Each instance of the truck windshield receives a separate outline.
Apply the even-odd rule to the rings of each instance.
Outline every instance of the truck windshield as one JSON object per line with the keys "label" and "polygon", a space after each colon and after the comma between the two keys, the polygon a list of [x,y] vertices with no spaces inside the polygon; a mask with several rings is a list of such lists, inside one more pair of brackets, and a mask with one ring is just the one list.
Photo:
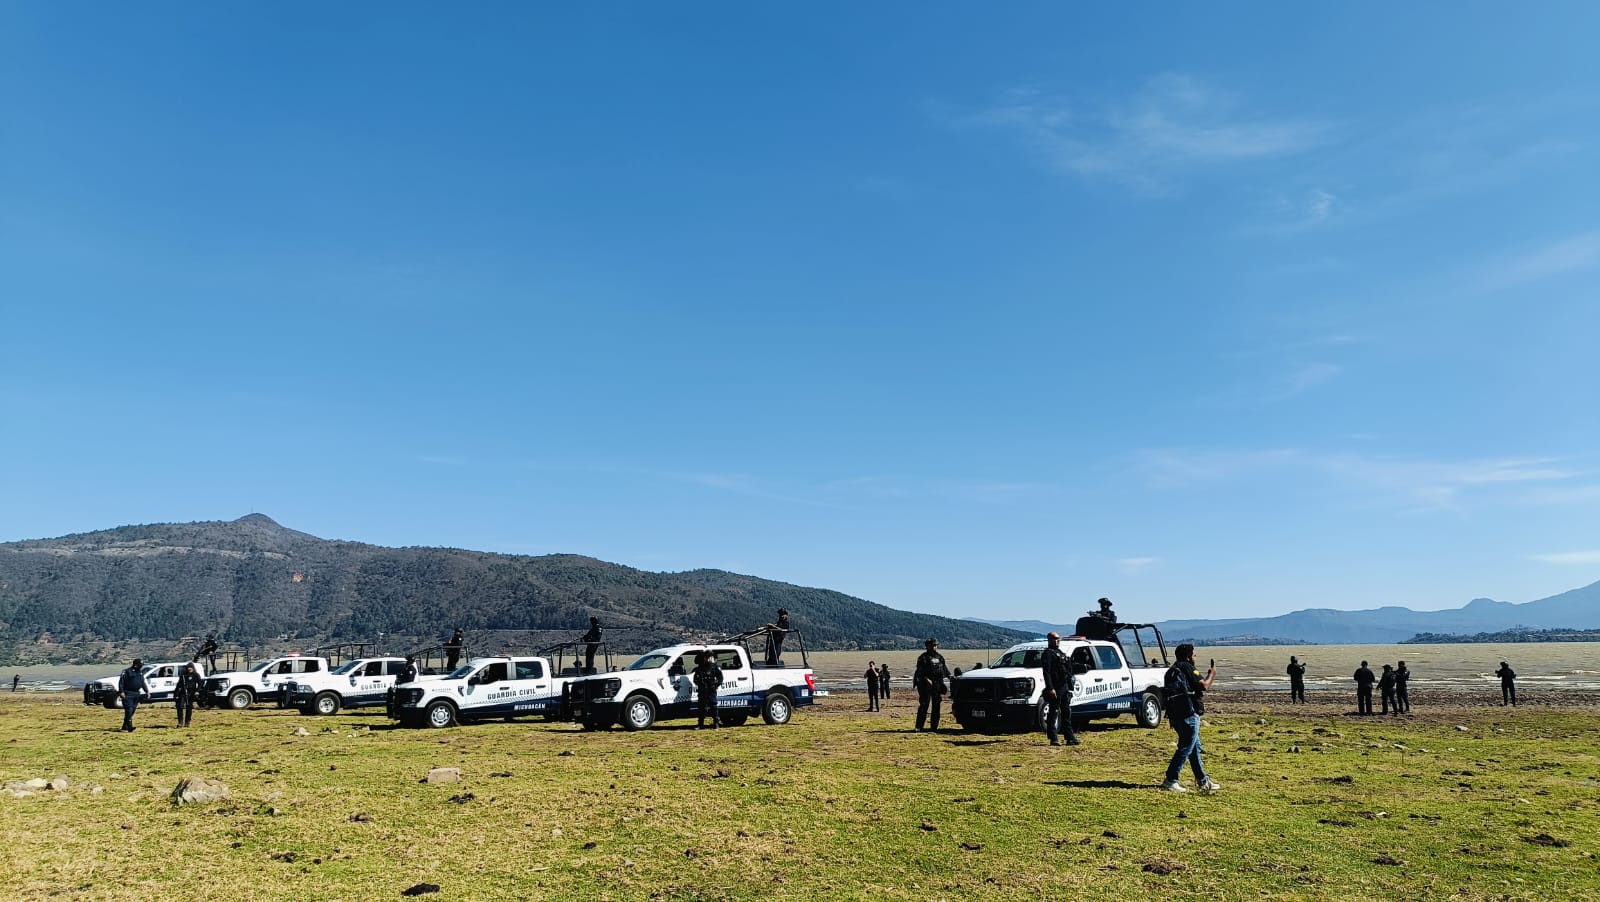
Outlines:
{"label": "truck windshield", "polygon": [[352,661],[341,665],[331,671],[332,674],[339,675],[349,673],[363,663],[360,661]]}
{"label": "truck windshield", "polygon": [[664,665],[669,660],[669,655],[656,652],[644,654],[625,669],[629,671],[648,670],[656,669]]}
{"label": "truck windshield", "polygon": [[464,679],[473,672],[476,665],[471,663],[467,663],[460,666],[449,674],[447,679]]}
{"label": "truck windshield", "polygon": [[1018,649],[1007,652],[994,666],[1001,667],[1042,668],[1042,649]]}
{"label": "truck windshield", "polygon": [[251,666],[247,672],[259,672],[278,662],[275,660],[269,660]]}

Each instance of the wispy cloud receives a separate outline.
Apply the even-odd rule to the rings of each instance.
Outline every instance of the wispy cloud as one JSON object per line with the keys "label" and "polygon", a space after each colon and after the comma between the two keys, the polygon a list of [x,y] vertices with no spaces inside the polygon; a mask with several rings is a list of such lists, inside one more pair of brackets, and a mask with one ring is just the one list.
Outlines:
{"label": "wispy cloud", "polygon": [[837,494],[862,498],[907,500],[929,498],[988,504],[1006,503],[1055,494],[1059,487],[1053,484],[1037,482],[946,478],[929,478],[879,475],[839,480],[829,484],[828,489]]}
{"label": "wispy cloud", "polygon": [[1147,569],[1159,564],[1161,560],[1159,557],[1130,557],[1118,559],[1117,563],[1122,572],[1127,575],[1136,575]]}
{"label": "wispy cloud", "polygon": [[[999,101],[977,112],[953,113],[941,108],[937,117],[950,126],[994,128],[1015,134],[1052,167],[1080,177],[1110,177],[1150,190],[1162,190],[1171,176],[1186,168],[1269,158],[1301,152],[1325,142],[1333,129],[1329,122],[1290,116],[1274,116],[1250,110],[1241,100],[1192,75],[1171,72],[1151,79],[1130,96],[1111,100],[1072,100],[1036,87],[1010,89]],[[1324,207],[1330,211],[1334,199],[1329,195]]]}
{"label": "wispy cloud", "polygon": [[1556,458],[1494,458],[1448,461],[1342,453],[1315,452],[1297,449],[1223,450],[1156,449],[1140,452],[1135,466],[1153,488],[1181,488],[1225,481],[1296,473],[1386,497],[1415,510],[1459,510],[1470,495],[1507,487],[1543,489],[1584,475],[1579,471],[1562,466]]}
{"label": "wispy cloud", "polygon": [[1321,362],[1314,362],[1299,366],[1281,377],[1274,389],[1265,396],[1264,400],[1271,402],[1288,400],[1333,380],[1343,372],[1343,367],[1336,364]]}
{"label": "wispy cloud", "polygon": [[1600,230],[1591,230],[1530,249],[1492,265],[1482,273],[1480,280],[1483,287],[1492,290],[1503,289],[1600,266]]}
{"label": "wispy cloud", "polygon": [[1600,550],[1587,550],[1585,551],[1576,551],[1529,555],[1530,559],[1546,563],[1561,565],[1595,565],[1600,564]]}

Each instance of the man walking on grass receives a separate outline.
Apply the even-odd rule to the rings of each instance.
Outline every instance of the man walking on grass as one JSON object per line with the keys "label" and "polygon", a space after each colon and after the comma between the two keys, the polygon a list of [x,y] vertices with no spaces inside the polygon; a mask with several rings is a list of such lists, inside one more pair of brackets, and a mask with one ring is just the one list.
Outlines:
{"label": "man walking on grass", "polygon": [[135,730],[133,720],[137,707],[148,691],[147,685],[144,678],[142,660],[135,658],[129,668],[123,671],[119,678],[118,691],[118,698],[122,701],[124,713],[122,731],[131,732]]}
{"label": "man walking on grass", "polygon": [[1176,662],[1165,675],[1163,697],[1169,721],[1177,733],[1177,748],[1169,763],[1161,790],[1171,792],[1188,791],[1178,782],[1185,762],[1189,763],[1200,790],[1207,793],[1219,791],[1220,785],[1208,777],[1203,768],[1199,735],[1200,719],[1204,711],[1203,694],[1210,689],[1216,673],[1214,662],[1203,679],[1196,675],[1193,644],[1183,643],[1175,650]]}
{"label": "man walking on grass", "polygon": [[1364,716],[1372,715],[1372,691],[1376,678],[1367,661],[1363,660],[1360,667],[1355,671],[1354,677],[1357,687],[1358,714]]}

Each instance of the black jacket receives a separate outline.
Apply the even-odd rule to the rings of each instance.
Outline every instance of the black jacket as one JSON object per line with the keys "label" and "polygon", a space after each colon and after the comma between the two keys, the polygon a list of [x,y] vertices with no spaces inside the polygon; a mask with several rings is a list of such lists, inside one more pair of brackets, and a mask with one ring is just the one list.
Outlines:
{"label": "black jacket", "polygon": [[692,672],[692,678],[695,685],[700,692],[715,692],[723,681],[724,675],[720,667],[712,661],[711,663],[697,665]]}
{"label": "black jacket", "polygon": [[1354,679],[1360,688],[1370,689],[1377,678],[1369,667],[1361,667],[1356,670],[1354,674]]}
{"label": "black jacket", "polygon": [[184,670],[180,672],[179,676],[173,690],[174,700],[187,702],[197,700],[203,694],[204,681],[197,671]]}
{"label": "black jacket", "polygon": [[1073,690],[1072,676],[1083,671],[1082,665],[1072,660],[1068,654],[1059,648],[1046,648],[1043,657],[1043,677],[1045,689],[1055,690],[1059,694],[1070,695]]}
{"label": "black jacket", "polygon": [[123,671],[119,679],[119,692],[124,693],[135,692],[142,695],[148,693],[148,687],[141,672],[131,667]]}
{"label": "black jacket", "polygon": [[1172,665],[1167,671],[1164,678],[1163,703],[1171,720],[1181,720],[1193,715],[1204,715],[1203,695],[1205,688],[1196,673],[1195,665],[1192,661],[1182,660]]}
{"label": "black jacket", "polygon": [[1292,682],[1299,682],[1303,681],[1305,670],[1305,665],[1298,663],[1289,664],[1286,671]]}
{"label": "black jacket", "polygon": [[926,651],[917,658],[914,676],[914,682],[919,689],[929,689],[938,694],[943,694],[945,690],[945,682],[950,676],[945,660],[941,654],[935,651]]}

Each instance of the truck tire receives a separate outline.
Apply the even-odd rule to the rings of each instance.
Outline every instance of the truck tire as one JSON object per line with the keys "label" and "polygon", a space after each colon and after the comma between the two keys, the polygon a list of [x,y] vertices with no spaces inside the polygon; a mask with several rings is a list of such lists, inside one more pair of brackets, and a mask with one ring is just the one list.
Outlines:
{"label": "truck tire", "polygon": [[1163,711],[1159,696],[1154,692],[1147,691],[1140,696],[1135,707],[1136,720],[1141,727],[1150,728],[1158,727],[1162,721]]}
{"label": "truck tire", "polygon": [[242,687],[233,690],[227,697],[228,707],[235,710],[241,710],[250,707],[254,701],[254,694],[252,690],[246,687]]}
{"label": "truck tire", "polygon": [[442,700],[436,700],[427,707],[425,713],[425,724],[431,728],[444,728],[454,725],[456,721],[456,713],[454,708],[449,702]]}
{"label": "truck tire", "polygon": [[337,713],[341,707],[338,695],[330,691],[324,691],[316,696],[311,703],[310,708],[317,716],[328,716]]}
{"label": "truck tire", "polygon": [[744,725],[747,721],[749,716],[747,712],[733,712],[721,714],[720,720],[723,726],[736,727]]}
{"label": "truck tire", "polygon": [[610,729],[615,723],[609,720],[586,720],[581,722],[581,726],[584,731],[605,731]]}
{"label": "truck tire", "polygon": [[113,694],[106,697],[103,704],[106,709],[119,709],[123,707],[123,701],[119,694]]}
{"label": "truck tire", "polygon": [[767,696],[762,707],[762,718],[767,725],[782,725],[788,723],[792,716],[793,710],[792,702],[785,690],[773,689]]}
{"label": "truck tire", "polygon": [[1046,716],[1049,707],[1048,703],[1048,699],[1041,697],[1036,707],[1034,722],[1033,726],[1034,730],[1042,732],[1048,732],[1048,728],[1046,722]]}
{"label": "truck tire", "polygon": [[637,731],[646,729],[653,725],[656,717],[656,706],[651,698],[643,694],[637,694],[628,698],[624,704],[622,722],[627,731]]}

